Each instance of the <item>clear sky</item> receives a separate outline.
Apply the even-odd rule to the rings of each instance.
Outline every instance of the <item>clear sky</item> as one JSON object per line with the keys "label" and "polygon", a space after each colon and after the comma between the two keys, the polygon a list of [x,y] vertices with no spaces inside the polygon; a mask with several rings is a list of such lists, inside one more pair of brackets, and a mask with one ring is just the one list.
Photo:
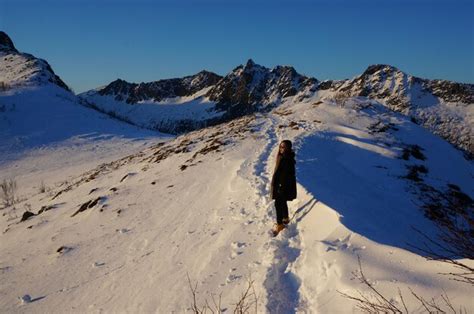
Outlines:
{"label": "clear sky", "polygon": [[224,75],[251,57],[256,63],[272,68],[276,65],[293,65],[298,72],[321,80],[351,78],[362,73],[370,64],[383,63],[395,66],[409,74],[425,78],[435,78],[474,83],[474,1],[448,0],[351,0],[316,1],[290,0],[286,1],[242,0],[178,0],[172,1],[120,0],[36,0],[0,0],[0,29],[10,35],[18,50],[30,53],[47,60],[58,75],[77,92],[104,85],[118,78],[133,82],[143,82],[194,74],[204,69]]}

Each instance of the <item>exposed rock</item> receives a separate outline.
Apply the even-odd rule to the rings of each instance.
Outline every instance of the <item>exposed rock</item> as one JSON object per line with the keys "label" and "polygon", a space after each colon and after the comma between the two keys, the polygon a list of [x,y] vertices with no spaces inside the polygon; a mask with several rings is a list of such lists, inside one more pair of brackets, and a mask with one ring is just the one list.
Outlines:
{"label": "exposed rock", "polygon": [[10,38],[5,32],[1,31],[0,32],[0,51],[9,51],[18,52],[15,47],[12,40]]}
{"label": "exposed rock", "polygon": [[44,212],[48,211],[54,208],[56,208],[56,205],[44,205],[46,206],[42,206],[40,210],[38,211],[38,215],[43,213]]}
{"label": "exposed rock", "polygon": [[106,198],[104,197],[99,197],[93,200],[90,200],[82,204],[78,210],[73,214],[70,216],[73,217],[79,213],[91,208],[95,206],[100,201]]}
{"label": "exposed rock", "polygon": [[30,295],[26,294],[26,295],[21,296],[23,297],[19,297],[20,300],[22,304],[31,303],[32,301],[32,299]]}
{"label": "exposed rock", "polygon": [[229,119],[266,109],[270,109],[277,104],[284,98],[296,95],[297,93],[306,89],[316,90],[318,80],[304,76],[297,73],[295,69],[289,66],[278,66],[271,69],[255,64],[250,58],[245,65],[241,65],[237,67],[230,73],[223,78],[214,86],[210,90],[206,95],[211,100],[217,102],[216,109],[225,112],[225,117]]}
{"label": "exposed rock", "polygon": [[23,214],[21,219],[20,222],[22,222],[27,220],[31,217],[35,216],[35,214],[29,211],[25,211]]}
{"label": "exposed rock", "polygon": [[55,251],[58,253],[62,255],[67,253],[71,251],[72,250],[74,249],[71,247],[66,246],[62,246],[60,247]]}

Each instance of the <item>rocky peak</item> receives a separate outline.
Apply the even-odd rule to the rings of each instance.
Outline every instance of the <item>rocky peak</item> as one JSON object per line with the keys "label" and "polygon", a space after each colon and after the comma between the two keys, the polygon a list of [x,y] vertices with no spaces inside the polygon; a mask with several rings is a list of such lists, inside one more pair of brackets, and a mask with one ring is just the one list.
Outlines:
{"label": "rocky peak", "polygon": [[127,94],[130,90],[132,88],[136,86],[137,84],[126,82],[126,81],[119,78],[118,78],[99,91],[100,96],[101,95],[122,95]]}
{"label": "rocky peak", "polygon": [[18,52],[14,46],[13,42],[10,38],[5,32],[1,31],[0,32],[0,51],[11,51]]}
{"label": "rocky peak", "polygon": [[378,72],[380,72],[382,74],[392,74],[396,72],[401,72],[399,69],[393,66],[385,64],[376,64],[372,65],[369,65],[365,71],[363,72],[362,76],[367,76],[372,75]]}
{"label": "rocky peak", "polygon": [[295,95],[310,85],[313,86],[318,80],[306,77],[297,73],[295,69],[289,66],[276,66],[273,70],[257,64],[250,58],[245,65],[241,65],[237,67],[216,84],[207,94],[210,100],[217,102],[216,109],[225,111],[232,116],[237,116],[254,112],[259,110],[264,107],[276,105],[283,98]]}
{"label": "rocky peak", "polygon": [[245,68],[251,68],[255,66],[256,65],[254,61],[252,59],[248,59],[248,61],[246,63]]}

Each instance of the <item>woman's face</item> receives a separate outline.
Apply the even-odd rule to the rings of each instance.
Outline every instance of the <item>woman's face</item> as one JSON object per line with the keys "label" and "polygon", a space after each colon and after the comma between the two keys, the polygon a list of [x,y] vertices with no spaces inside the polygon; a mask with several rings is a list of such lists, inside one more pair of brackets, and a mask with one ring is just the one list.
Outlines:
{"label": "woman's face", "polygon": [[288,145],[286,143],[282,142],[281,144],[280,142],[279,148],[279,152],[280,154],[284,154],[284,153],[288,152],[289,148],[288,150]]}

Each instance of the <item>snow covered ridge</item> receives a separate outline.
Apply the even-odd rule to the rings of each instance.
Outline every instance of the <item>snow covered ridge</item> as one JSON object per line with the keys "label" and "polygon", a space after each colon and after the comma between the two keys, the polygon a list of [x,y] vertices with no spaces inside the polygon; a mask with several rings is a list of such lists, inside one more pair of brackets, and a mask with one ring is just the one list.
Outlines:
{"label": "snow covered ridge", "polygon": [[320,85],[320,89],[327,90],[340,94],[340,97],[359,96],[365,97],[379,101],[392,110],[399,112],[411,117],[413,121],[424,126],[434,133],[442,137],[457,147],[466,151],[471,157],[474,153],[474,144],[472,140],[474,117],[474,85],[453,82],[442,80],[431,80],[418,78],[407,74],[390,65],[372,65],[361,75],[351,80],[337,81],[325,81]]}
{"label": "snow covered ridge", "polygon": [[[172,133],[188,131],[197,128],[227,121],[250,113],[267,111],[278,105],[285,99],[293,97],[295,102],[302,101],[320,91],[324,91],[325,97],[340,98],[358,96],[379,101],[392,110],[400,112],[410,117],[415,121],[465,151],[472,156],[474,149],[472,141],[472,127],[474,120],[474,85],[457,83],[441,80],[432,80],[422,79],[408,75],[393,66],[385,65],[372,65],[360,76],[349,80],[320,82],[316,79],[298,74],[293,67],[279,66],[271,69],[255,64],[251,59],[246,64],[239,66],[213,84],[217,76],[212,76],[214,80],[207,80],[206,91],[196,93],[207,105],[206,112],[216,114],[208,117],[202,115],[193,119],[169,119],[166,115],[161,119],[162,110],[153,113],[154,106],[150,106],[149,115],[154,117],[149,123],[141,121],[139,125]],[[90,91],[81,95],[96,108],[120,114],[122,118],[134,120],[135,111],[141,111],[135,107],[140,105],[138,99],[143,99],[148,104],[160,105],[161,97],[156,98],[152,94],[144,92],[139,97],[141,84],[132,84],[121,81],[116,81],[97,91]],[[180,79],[164,80],[146,84],[146,86],[167,86],[172,91],[184,81],[200,75]],[[181,97],[193,98],[192,94],[196,89],[188,93],[180,93]],[[116,110],[111,110],[111,96],[115,100]],[[174,98],[176,102],[183,103],[179,98]]]}
{"label": "snow covered ridge", "polygon": [[[11,40],[5,33],[0,32],[0,165],[5,166],[20,159],[24,160],[32,156],[63,155],[65,161],[75,162],[88,151],[89,161],[92,165],[100,160],[109,160],[116,157],[134,150],[133,147],[145,145],[150,137],[154,139],[158,136],[170,137],[153,131],[140,129],[136,126],[124,123],[84,106],[81,99],[75,95],[53,71],[47,62],[28,54],[18,52]],[[12,167],[0,172],[0,179],[4,179],[17,176],[19,170]],[[32,173],[49,163],[46,157],[39,162],[43,166],[23,164],[24,169],[31,167]],[[23,185],[29,185],[28,180],[22,179],[18,182]],[[53,172],[59,170],[50,164]]]}
{"label": "snow covered ridge", "polygon": [[123,80],[119,79],[98,90],[98,93],[102,96],[109,95],[113,95],[116,101],[124,101],[129,104],[135,104],[141,101],[150,101],[159,102],[165,99],[192,95],[206,87],[214,85],[221,77],[214,73],[206,71],[202,71],[194,75],[181,78],[165,79],[148,83],[129,83]]}
{"label": "snow covered ridge", "polygon": [[[244,65],[240,65],[224,77],[205,71],[179,79],[167,79],[149,83],[133,84],[118,79],[103,88],[89,91],[79,95],[93,108],[129,121],[140,126],[174,134],[188,131],[228,121],[254,112],[267,111],[280,103],[283,98],[293,96],[299,93],[309,95],[316,90],[317,80],[300,75],[292,67],[280,66],[271,69],[255,64],[251,59]],[[180,106],[169,106],[173,104]]]}
{"label": "snow covered ridge", "polygon": [[[131,83],[119,79],[105,86],[79,95],[81,104],[105,113],[112,117],[146,128],[172,134],[178,134],[228,121],[255,112],[266,112],[279,105],[285,100],[290,99],[297,103],[315,95],[321,95],[321,99],[339,99],[357,96],[377,100],[392,110],[401,112],[457,147],[465,151],[468,158],[474,157],[474,143],[472,139],[474,119],[474,85],[457,83],[441,80],[428,80],[411,76],[390,65],[372,65],[361,75],[349,80],[333,81],[319,81],[315,78],[303,76],[290,66],[280,66],[270,69],[248,60],[245,65],[240,65],[223,77],[208,71],[202,71],[194,75],[139,84]],[[19,53],[6,33],[0,32],[0,92],[27,86],[44,86],[51,83],[69,92],[69,88],[53,71],[47,62],[25,53]]]}
{"label": "snow covered ridge", "polygon": [[[21,193],[24,199],[0,217],[0,308],[7,312],[100,312],[189,313],[192,298],[187,279],[187,273],[193,282],[198,281],[198,303],[203,304],[205,296],[222,293],[222,304],[228,311],[246,288],[246,276],[251,272],[258,301],[258,313],[354,313],[357,303],[341,296],[339,292],[354,295],[371,292],[352,278],[360,255],[367,278],[378,290],[399,308],[405,302],[410,313],[418,311],[420,303],[410,295],[410,288],[426,299],[443,302],[439,294],[446,293],[456,306],[471,312],[473,308],[470,288],[439,274],[457,271],[451,264],[429,260],[408,245],[422,245],[425,238],[413,232],[412,226],[435,238],[437,230],[433,216],[445,207],[431,203],[436,198],[444,202],[443,190],[462,192],[472,209],[472,163],[445,141],[377,102],[358,97],[348,99],[343,106],[332,100],[318,100],[324,95],[315,95],[300,102],[286,101],[269,113],[248,115],[226,123],[190,132],[163,143],[158,143],[93,168],[85,167],[81,174],[64,182],[67,166],[49,178],[51,189],[45,193]],[[297,157],[298,198],[289,203],[292,222],[277,238],[269,237],[268,232],[275,218],[273,204],[269,198],[270,182],[278,146],[282,139],[292,139]],[[458,261],[472,265],[472,259],[466,256]],[[30,214],[24,215],[23,208],[29,208]],[[427,197],[426,188],[434,195]],[[401,301],[398,288],[405,297]]]}
{"label": "snow covered ridge", "polygon": [[60,77],[56,75],[47,61],[37,58],[30,54],[18,52],[13,43],[6,33],[0,31],[0,91],[11,89],[18,87],[46,85],[52,83],[59,86],[65,90],[70,91],[70,88],[62,81]]}

